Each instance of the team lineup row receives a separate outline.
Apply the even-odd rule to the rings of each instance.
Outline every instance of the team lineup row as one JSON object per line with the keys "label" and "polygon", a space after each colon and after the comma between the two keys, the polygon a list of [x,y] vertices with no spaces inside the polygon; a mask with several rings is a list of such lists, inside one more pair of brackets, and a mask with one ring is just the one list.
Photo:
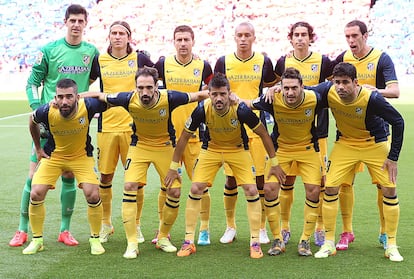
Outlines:
{"label": "team lineup row", "polygon": [[[395,187],[396,163],[402,143],[403,119],[383,98],[399,96],[398,82],[391,59],[384,53],[366,45],[367,33],[365,23],[353,20],[344,29],[350,49],[339,56],[336,62],[309,50],[313,34],[313,28],[305,21],[294,24],[289,35],[294,51],[280,58],[274,70],[269,58],[252,50],[255,37],[251,23],[240,23],[235,30],[236,52],[219,58],[213,71],[207,62],[193,56],[194,34],[189,26],[178,26],[173,33],[177,55],[162,57],[154,65],[145,54],[134,52],[128,42],[131,37],[131,29],[125,21],[116,21],[111,25],[108,38],[110,42],[107,53],[98,54],[96,48],[82,40],[82,32],[87,23],[86,11],[80,6],[72,5],[66,10],[65,23],[68,29],[66,38],[45,45],[28,81],[27,92],[30,105],[35,110],[31,127],[35,148],[22,198],[19,230],[10,242],[10,246],[21,246],[26,242],[29,218],[33,235],[30,245],[23,250],[23,254],[33,254],[43,249],[44,199],[48,189],[54,185],[58,176],[62,173],[62,222],[59,240],[67,245],[78,245],[68,230],[75,200],[75,177],[85,193],[91,230],[91,254],[105,253],[101,243],[107,242],[113,230],[111,221],[112,181],[119,156],[125,168],[125,181],[122,214],[128,244],[124,258],[135,258],[138,254],[138,243],[143,241],[140,223],[148,163],[154,164],[163,182],[159,194],[158,208],[160,224],[158,236],[153,240],[157,247],[167,252],[178,251],[169,240],[169,231],[177,216],[180,202],[180,178],[177,171],[182,162],[193,184],[186,204],[186,238],[177,256],[187,256],[195,252],[194,233],[198,214],[201,221],[198,245],[210,245],[209,227],[210,197],[207,189],[220,162],[225,161],[226,185],[224,191],[227,228],[220,241],[227,244],[234,239],[236,232],[234,213],[237,196],[237,186],[242,186],[246,196],[251,237],[250,254],[252,258],[262,258],[260,243],[269,243],[265,228],[267,217],[273,238],[268,254],[275,255],[283,253],[290,236],[289,219],[293,196],[292,191],[296,175],[301,175],[306,189],[304,226],[297,253],[304,256],[312,255],[309,243],[313,230],[321,248],[314,256],[320,258],[335,254],[337,249],[345,250],[354,238],[352,227],[353,190],[352,185],[356,167],[362,160],[373,173],[373,182],[378,184],[378,201],[381,222],[380,237],[385,249],[385,255],[393,261],[403,261],[396,245],[396,236],[399,208]],[[320,166],[326,164],[327,110],[328,105],[337,120],[339,154],[350,154],[348,161],[332,152],[325,189],[323,185],[326,168]],[[90,140],[84,129],[95,112],[101,112],[98,122],[98,166],[102,178],[91,177],[93,160],[77,160],[91,155]],[[268,111],[274,116],[275,124],[271,139],[263,125],[249,107]],[[339,201],[346,210],[341,238],[335,248],[335,231],[333,226]],[[50,131],[52,141],[42,147],[36,123],[45,123],[50,127],[51,121],[57,121]],[[92,98],[79,99],[77,92],[88,91],[89,83],[99,78],[102,94],[89,93]],[[271,106],[260,96],[263,88],[273,85],[281,80],[282,94],[273,94],[273,88],[268,91],[267,98],[275,97]],[[229,102],[230,89],[245,102]],[[195,132],[202,122],[208,127],[200,138]],[[390,153],[388,146],[389,131],[384,119],[393,127]],[[158,90],[157,83],[160,78],[168,91]],[[353,157],[363,148],[365,158]],[[69,159],[70,167],[57,164],[64,160]],[[200,101],[209,96],[210,101],[187,104],[191,101]],[[106,110],[102,102],[117,106]],[[209,85],[208,90],[189,94],[201,90],[203,85]],[[34,171],[39,158],[48,158],[41,160],[35,175]],[[47,105],[54,98],[57,108]],[[322,83],[316,87],[304,89],[303,85],[310,86]],[[365,132],[353,133],[356,126]],[[67,142],[69,136],[78,149]],[[156,67],[158,74],[145,66]],[[36,90],[44,83],[41,95]],[[70,118],[71,123],[60,123]],[[346,111],[340,106],[347,103]],[[321,83],[332,78],[333,82]]]}

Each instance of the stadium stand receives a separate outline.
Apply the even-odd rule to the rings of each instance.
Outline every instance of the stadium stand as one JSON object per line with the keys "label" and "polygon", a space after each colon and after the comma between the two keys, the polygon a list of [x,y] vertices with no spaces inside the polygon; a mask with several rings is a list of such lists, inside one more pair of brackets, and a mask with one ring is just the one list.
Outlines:
{"label": "stadium stand", "polygon": [[[376,1],[375,5],[370,10],[371,0],[328,0],[322,1],[312,0],[303,5],[301,0],[283,1],[247,0],[186,1],[182,0],[156,1],[145,1],[127,0],[109,1],[84,0],[76,2],[86,6],[90,14],[85,39],[93,43],[102,51],[106,50],[108,27],[113,21],[121,19],[128,21],[132,28],[134,48],[148,50],[151,54],[151,59],[155,61],[162,55],[173,53],[172,35],[175,25],[188,24],[195,30],[196,40],[195,52],[201,57],[208,60],[213,64],[219,56],[234,50],[233,32],[236,25],[242,21],[250,21],[255,25],[257,38],[255,49],[268,54],[274,60],[292,48],[286,38],[289,25],[299,20],[309,21],[315,28],[317,39],[312,48],[333,58],[347,47],[343,34],[343,27],[349,21],[356,18],[366,21],[370,27],[371,33],[369,37],[372,45],[383,49],[395,60],[398,73],[413,74],[414,70],[413,30],[414,16],[413,0],[401,0],[397,1],[387,0]],[[48,42],[61,37],[65,9],[72,1],[51,0],[35,1],[26,0],[12,1],[0,0],[2,8],[0,12],[1,42],[0,73],[23,71],[29,69],[40,47]]]}

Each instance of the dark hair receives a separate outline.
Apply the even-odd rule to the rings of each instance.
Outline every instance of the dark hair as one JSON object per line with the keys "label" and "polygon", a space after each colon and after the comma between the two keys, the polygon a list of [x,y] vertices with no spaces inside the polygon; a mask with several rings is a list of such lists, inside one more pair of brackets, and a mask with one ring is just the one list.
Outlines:
{"label": "dark hair", "polygon": [[348,23],[347,23],[345,27],[351,27],[358,26],[362,35],[363,35],[368,32],[367,25],[363,22],[359,20],[353,20]]}
{"label": "dark hair", "polygon": [[135,77],[135,81],[136,81],[138,77],[143,76],[149,76],[153,77],[154,83],[155,84],[157,84],[159,76],[157,69],[155,68],[145,66],[144,68],[139,69],[136,73]]}
{"label": "dark hair", "polygon": [[67,78],[62,78],[64,79],[59,80],[56,85],[56,88],[65,89],[69,88],[73,88],[74,89],[74,93],[77,94],[78,92],[78,87],[75,81],[71,79]]}
{"label": "dark hair", "polygon": [[65,17],[66,21],[70,16],[70,15],[74,15],[83,14],[85,18],[86,22],[87,21],[88,13],[84,7],[78,4],[71,4],[67,9],[65,13]]}
{"label": "dark hair", "polygon": [[308,22],[300,21],[295,23],[290,27],[290,29],[288,35],[289,38],[291,39],[293,35],[294,31],[297,27],[303,27],[307,28],[308,33],[310,40],[311,43],[313,43],[316,36],[316,35],[314,32],[314,28]]}
{"label": "dark hair", "polygon": [[215,73],[208,85],[208,89],[210,90],[213,88],[215,88],[226,87],[229,91],[230,89],[229,81],[223,73],[218,73],[220,72],[216,73]]}
{"label": "dark hair", "polygon": [[301,75],[299,71],[295,68],[291,67],[287,67],[289,68],[286,68],[281,77],[282,82],[283,84],[283,79],[297,79],[301,85],[303,84],[303,80]]}
{"label": "dark hair", "polygon": [[174,31],[173,35],[173,39],[175,39],[175,34],[179,32],[187,32],[191,34],[191,37],[193,41],[194,39],[194,33],[191,27],[187,25],[179,25],[181,26],[177,26]]}
{"label": "dark hair", "polygon": [[332,76],[335,77],[339,76],[343,77],[343,76],[351,78],[351,80],[355,80],[357,78],[357,74],[355,66],[350,63],[345,62],[341,62],[334,67]]}
{"label": "dark hair", "polygon": [[[130,26],[127,22],[123,21],[115,21],[110,25],[109,32],[111,32],[111,28],[115,25],[120,25],[126,28],[127,34],[128,32],[128,37],[131,37],[131,30]],[[133,53],[132,52],[133,50],[128,41],[127,46],[127,54]],[[110,43],[107,49],[108,54],[109,53],[112,53],[112,47]]]}

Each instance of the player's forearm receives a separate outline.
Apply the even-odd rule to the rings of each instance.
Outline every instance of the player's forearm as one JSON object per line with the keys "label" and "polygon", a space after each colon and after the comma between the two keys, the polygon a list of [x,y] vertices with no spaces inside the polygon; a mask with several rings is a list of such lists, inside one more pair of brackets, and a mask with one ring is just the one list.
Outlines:
{"label": "player's forearm", "polygon": [[384,89],[378,89],[378,90],[382,95],[383,97],[388,98],[399,98],[400,94],[399,86],[398,83],[394,83],[387,85],[388,86]]}
{"label": "player's forearm", "polygon": [[38,124],[33,121],[33,117],[31,114],[29,121],[29,128],[34,145],[36,150],[40,150],[41,149],[40,138],[40,129]]}
{"label": "player's forearm", "polygon": [[107,94],[100,92],[83,92],[79,95],[83,98],[95,98],[103,102],[107,102],[106,101],[105,95]]}
{"label": "player's forearm", "polygon": [[270,159],[275,158],[275,151],[274,146],[272,140],[267,132],[265,127],[262,124],[253,131],[260,136],[266,151]]}
{"label": "player's forearm", "polygon": [[203,90],[198,92],[192,93],[190,95],[190,102],[198,102],[203,100],[209,97],[208,94],[209,91],[207,90]]}
{"label": "player's forearm", "polygon": [[188,141],[192,134],[184,130],[183,131],[177,143],[173,154],[172,161],[172,162],[176,163],[180,163],[179,162],[185,149],[185,147]]}

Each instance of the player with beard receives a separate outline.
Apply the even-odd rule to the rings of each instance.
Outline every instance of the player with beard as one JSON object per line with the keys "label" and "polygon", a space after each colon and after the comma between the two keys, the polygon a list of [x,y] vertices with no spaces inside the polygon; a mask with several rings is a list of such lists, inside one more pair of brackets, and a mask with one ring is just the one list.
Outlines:
{"label": "player with beard", "polygon": [[[91,254],[99,255],[105,252],[99,240],[99,233],[102,217],[102,206],[100,198],[98,185],[99,181],[94,169],[95,164],[93,156],[93,148],[89,134],[89,125],[91,120],[96,113],[102,113],[108,105],[95,99],[80,99],[76,82],[71,79],[63,79],[57,82],[54,105],[45,104],[36,109],[31,116],[29,126],[37,156],[39,162],[33,177],[29,208],[30,222],[33,238],[29,245],[23,250],[23,254],[34,254],[44,250],[43,241],[43,230],[46,213],[45,200],[48,190],[55,188],[56,181],[63,171],[70,171],[75,177],[84,193],[88,205],[87,214],[90,227],[90,240]],[[41,123],[51,132],[47,142],[42,149],[40,141],[40,134],[39,123]]]}

